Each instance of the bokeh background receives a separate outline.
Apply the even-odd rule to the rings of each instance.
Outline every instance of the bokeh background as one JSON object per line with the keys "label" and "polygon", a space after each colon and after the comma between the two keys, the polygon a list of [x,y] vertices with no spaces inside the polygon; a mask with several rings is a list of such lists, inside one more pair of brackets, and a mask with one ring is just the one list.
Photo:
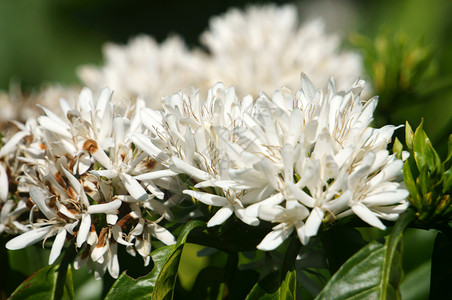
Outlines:
{"label": "bokeh background", "polygon": [[[124,44],[132,37],[143,33],[151,35],[161,42],[171,34],[178,34],[191,46],[199,46],[198,35],[208,27],[208,21],[211,16],[223,13],[230,7],[244,7],[253,3],[267,3],[263,1],[213,1],[209,0],[197,1],[176,0],[172,1],[154,1],[138,0],[130,1],[108,0],[0,0],[0,89],[7,92],[19,86],[24,94],[39,90],[41,86],[56,83],[67,85],[80,85],[75,72],[78,66],[88,64],[102,65],[102,46],[107,42]],[[344,40],[343,47],[360,50],[362,37],[374,42],[382,31],[401,34],[408,40],[418,42],[432,54],[425,67],[428,79],[414,81],[401,101],[399,92],[381,94],[380,103],[385,103],[376,122],[389,121],[394,124],[403,124],[407,119],[415,128],[424,117],[425,129],[437,147],[443,148],[446,138],[452,131],[452,17],[452,0],[420,0],[330,0],[278,1],[278,3],[293,3],[299,7],[302,20],[319,16],[324,18],[328,31],[340,33]],[[405,250],[404,258],[405,282],[402,287],[403,299],[424,299],[428,298],[430,263],[435,232],[410,229],[405,236]],[[31,248],[10,253],[10,260],[18,267],[17,272],[24,276],[30,275],[35,267],[46,262],[41,253]],[[91,277],[75,273],[75,286],[80,299],[99,298],[102,291],[102,283],[93,281]],[[190,283],[189,274],[206,261],[193,259],[191,264],[185,265],[181,280]],[[188,247],[184,255],[193,258],[198,249]],[[367,238],[372,239],[382,235],[378,232],[366,231]]]}

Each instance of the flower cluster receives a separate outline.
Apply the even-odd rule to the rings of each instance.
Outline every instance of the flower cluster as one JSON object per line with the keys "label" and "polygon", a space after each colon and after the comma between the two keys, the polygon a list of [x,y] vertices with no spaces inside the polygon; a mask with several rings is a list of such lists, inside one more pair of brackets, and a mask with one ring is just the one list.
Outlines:
{"label": "flower cluster", "polygon": [[257,97],[261,90],[269,94],[283,86],[296,90],[298,86],[298,77],[301,70],[310,75],[316,86],[326,86],[329,76],[334,76],[341,84],[342,89],[348,88],[356,77],[364,75],[360,55],[349,51],[339,51],[340,45],[338,36],[326,33],[323,22],[319,19],[309,21],[299,26],[297,7],[289,5],[283,6],[267,5],[265,6],[252,6],[243,11],[233,9],[223,15],[212,18],[208,30],[201,34],[201,44],[207,51],[199,49],[189,50],[180,38],[174,36],[159,44],[152,38],[147,36],[140,36],[133,39],[125,46],[109,44],[104,48],[105,65],[101,67],[91,66],[80,67],[78,74],[83,83],[95,91],[107,86],[114,90],[117,97],[134,98],[141,95],[151,108],[159,108],[162,97],[169,95],[191,85],[199,88],[203,94],[218,81],[235,87],[239,96],[250,94]]}
{"label": "flower cluster", "polygon": [[133,256],[137,252],[143,257],[145,264],[149,264],[151,247],[151,235],[166,244],[175,243],[173,235],[157,223],[163,219],[171,219],[171,215],[163,200],[163,193],[151,185],[141,184],[134,176],[159,168],[158,163],[133,145],[129,137],[131,133],[140,132],[142,127],[138,112],[144,105],[142,99],[133,104],[126,102],[111,102],[111,91],[105,88],[96,99],[90,90],[84,88],[77,99],[75,107],[71,107],[65,100],[61,99],[61,109],[67,117],[61,118],[49,109],[42,106],[43,115],[28,122],[0,149],[5,160],[1,173],[2,192],[8,187],[7,173],[11,174],[9,183],[17,181],[17,191],[2,195],[2,225],[24,233],[7,242],[7,249],[19,249],[56,235],[49,258],[50,265],[58,258],[66,240],[73,240],[80,253],[75,263],[76,268],[87,262],[94,265],[95,274],[98,279],[108,269],[111,276],[116,278],[119,274],[119,265],[117,257],[117,244],[125,245]]}
{"label": "flower cluster", "polygon": [[[384,220],[394,221],[407,207],[408,191],[399,184],[403,162],[386,149],[396,127],[391,124],[381,128],[370,127],[378,99],[362,100],[364,81],[347,82],[359,76],[361,65],[358,57],[350,53],[337,54],[338,42],[337,37],[325,35],[321,22],[316,20],[299,27],[295,7],[250,7],[245,13],[234,9],[224,16],[212,19],[210,30],[202,35],[202,41],[211,54],[187,50],[181,40],[174,36],[160,45],[147,36],[138,37],[128,46],[107,45],[107,65],[103,68],[85,67],[80,73],[86,84],[94,89],[84,88],[75,97],[73,90],[51,92],[38,96],[40,116],[23,123],[16,121],[3,133],[0,151],[0,233],[18,235],[5,244],[8,249],[20,249],[41,241],[51,247],[49,263],[54,263],[65,246],[76,248],[75,269],[89,263],[98,279],[107,271],[114,278],[119,277],[118,245],[124,246],[130,255],[142,257],[146,266],[150,263],[151,248],[175,243],[174,230],[191,218],[205,220],[209,227],[218,226],[233,218],[253,227],[272,224],[272,229],[256,247],[268,251],[275,249],[295,232],[302,244],[306,246],[325,224],[332,224],[335,220],[354,215],[371,226],[384,230]],[[54,103],[56,95],[67,95],[59,101],[59,112]],[[299,73],[303,70],[311,75],[315,84],[303,73],[299,81]],[[348,88],[338,88],[330,75]],[[199,87],[185,90],[190,84]]]}
{"label": "flower cluster", "polygon": [[[75,264],[76,269],[86,262],[93,265],[97,279],[107,270],[114,277],[119,276],[118,244],[124,245],[130,254],[142,256],[146,265],[150,262],[151,236],[166,244],[175,244],[175,237],[164,227],[168,221],[183,222],[188,218],[206,218],[209,226],[220,225],[233,216],[251,226],[258,226],[262,221],[274,223],[273,229],[256,248],[263,250],[274,250],[295,230],[302,244],[307,244],[317,233],[322,223],[330,223],[337,219],[354,214],[370,225],[382,229],[386,228],[381,220],[395,220],[407,207],[407,191],[393,180],[400,177],[402,162],[385,150],[396,127],[390,125],[377,129],[369,127],[377,101],[376,97],[364,102],[360,97],[365,82],[359,80],[347,91],[336,91],[335,82],[331,79],[327,90],[316,89],[306,75],[302,74],[300,90],[293,92],[286,88],[275,91],[270,98],[263,92],[256,99],[249,95],[240,99],[233,88],[225,88],[221,82],[213,85],[204,100],[197,89],[188,94],[180,92],[164,98],[162,111],[149,108],[141,98],[134,102],[113,100],[110,89],[103,89],[96,98],[88,88],[83,89],[72,107],[64,98],[59,102],[65,117],[61,118],[50,109],[40,106],[43,115],[24,124],[17,123],[18,131],[9,137],[1,149],[0,180],[2,186],[1,230],[13,234],[22,233],[7,243],[7,249],[19,249],[54,236],[49,263],[57,259],[66,241],[71,241],[79,251]],[[174,218],[173,207],[192,199],[198,202],[186,216]],[[199,209],[205,205],[212,206],[212,210]]]}
{"label": "flower cluster", "polygon": [[346,92],[337,92],[332,79],[327,91],[316,90],[308,78],[302,74],[302,89],[294,93],[285,88],[277,91],[269,98],[263,93],[255,101],[250,95],[242,99],[237,97],[233,88],[225,89],[222,84],[215,85],[209,92],[206,100],[200,103],[198,91],[194,91],[191,96],[179,93],[165,99],[162,112],[157,113],[148,109],[142,111],[143,122],[150,132],[146,134],[134,134],[131,139],[142,150],[160,160],[169,172],[189,175],[192,185],[182,192],[207,205],[220,207],[209,221],[208,226],[220,225],[233,214],[245,223],[251,225],[258,225],[261,220],[278,223],[257,248],[265,250],[272,250],[281,244],[295,229],[301,242],[305,244],[316,234],[322,222],[330,222],[354,213],[367,223],[381,229],[386,228],[380,219],[395,220],[408,206],[406,199],[408,192],[393,181],[401,175],[402,161],[391,155],[386,149],[395,128],[392,124],[379,129],[369,127],[377,101],[376,97],[365,102],[359,98],[365,82],[358,81]]}

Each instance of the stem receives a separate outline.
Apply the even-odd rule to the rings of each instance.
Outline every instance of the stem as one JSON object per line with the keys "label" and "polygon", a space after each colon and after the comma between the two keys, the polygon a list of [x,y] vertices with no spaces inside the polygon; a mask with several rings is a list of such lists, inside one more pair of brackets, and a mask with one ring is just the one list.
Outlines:
{"label": "stem", "polygon": [[301,249],[301,244],[297,237],[291,237],[289,245],[282,265],[281,274],[281,282],[285,280],[286,276],[286,274],[289,270],[293,270],[295,267],[295,261]]}
{"label": "stem", "polygon": [[228,258],[225,267],[225,284],[224,289],[222,293],[223,297],[223,299],[227,299],[228,298],[229,290],[230,290],[232,285],[233,279],[237,270],[238,260],[238,254],[235,252],[229,252],[228,254]]}
{"label": "stem", "polygon": [[63,298],[67,272],[69,265],[74,259],[76,255],[76,251],[74,246],[72,245],[67,248],[67,249],[58,269],[58,272],[56,285],[55,292],[55,298],[53,299],[59,300]]}

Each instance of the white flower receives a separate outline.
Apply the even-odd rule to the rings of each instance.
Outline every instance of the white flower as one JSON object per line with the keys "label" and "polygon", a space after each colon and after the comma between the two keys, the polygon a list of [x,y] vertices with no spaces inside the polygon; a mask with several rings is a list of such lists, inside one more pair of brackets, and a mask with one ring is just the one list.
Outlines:
{"label": "white flower", "polygon": [[340,88],[346,88],[358,77],[363,75],[361,59],[358,54],[339,50],[340,41],[337,35],[325,33],[323,21],[319,19],[303,22],[301,26],[296,7],[288,5],[284,6],[278,6],[272,4],[261,6],[251,6],[243,11],[236,9],[231,9],[223,15],[214,17],[210,20],[209,29],[201,35],[201,40],[211,54],[207,66],[206,78],[209,84],[221,81],[228,85],[233,85],[241,96],[250,93],[257,95],[261,90],[269,94],[283,86],[293,89],[298,88],[298,75],[302,72],[307,73],[317,86],[325,86],[329,76],[333,76],[342,84]]}
{"label": "white flower", "polygon": [[160,45],[152,38],[143,35],[133,38],[128,45],[123,46],[111,44],[107,44],[104,48],[105,65],[101,67],[85,66],[80,68],[78,74],[82,81],[89,87],[95,90],[108,86],[115,91],[115,97],[133,99],[139,96],[144,98],[149,106],[153,108],[160,108],[161,98],[179,90],[188,88],[192,85],[197,83],[197,79],[202,69],[197,55],[188,51],[181,38],[177,37],[170,37]]}

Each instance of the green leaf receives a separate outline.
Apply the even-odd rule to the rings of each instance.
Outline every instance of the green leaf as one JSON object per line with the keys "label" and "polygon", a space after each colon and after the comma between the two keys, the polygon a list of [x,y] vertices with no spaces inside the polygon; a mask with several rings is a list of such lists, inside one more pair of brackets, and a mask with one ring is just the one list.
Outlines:
{"label": "green leaf", "polygon": [[129,297],[132,299],[150,299],[156,282],[160,272],[165,264],[172,255],[177,247],[174,244],[156,249],[150,254],[154,263],[154,267],[148,275],[135,279],[127,275],[124,271],[115,282],[108,293],[105,299],[107,300],[116,299],[125,299],[125,297]]}
{"label": "green leaf", "polygon": [[183,247],[191,231],[196,228],[205,227],[205,223],[200,221],[191,221],[184,226],[180,233],[176,244],[159,248],[155,250],[150,254],[154,263],[154,267],[148,275],[135,279],[129,276],[124,271],[115,282],[106,296],[105,300],[118,299],[123,300],[125,296],[135,299],[148,299],[162,296],[166,297],[172,295],[175,281],[177,277],[177,272]]}
{"label": "green leaf", "polygon": [[413,131],[410,125],[407,120],[405,127],[405,134],[406,144],[409,150],[412,151],[413,147]]}
{"label": "green leaf", "polygon": [[401,241],[403,231],[414,218],[414,211],[410,210],[400,216],[393,229],[391,234],[386,240],[385,244],[381,244],[376,241],[370,243],[354,255],[335,273],[316,299],[399,299],[399,286],[402,274],[401,261],[401,250],[402,246]]}
{"label": "green leaf", "polygon": [[13,300],[24,299],[74,299],[74,294],[71,269],[68,269],[65,280],[62,295],[58,295],[57,286],[58,273],[59,265],[51,265],[41,269],[32,275],[19,286],[11,295],[9,299]]}
{"label": "green leaf", "polygon": [[331,274],[335,273],[346,260],[348,259],[360,249],[366,245],[366,243],[363,239],[360,233],[357,229],[348,227],[343,228],[337,227],[333,227],[321,233],[321,238],[326,254],[328,262],[328,266]]}
{"label": "green leaf", "polygon": [[452,184],[452,168],[451,168],[444,173],[443,182],[443,189],[442,191],[444,194],[449,193],[451,192]]}
{"label": "green leaf", "polygon": [[413,205],[415,206],[418,211],[422,209],[421,198],[420,194],[419,193],[417,185],[413,177],[410,165],[409,160],[406,160],[403,166],[403,178],[406,186],[411,196],[412,204]]}
{"label": "green leaf", "polygon": [[414,157],[419,170],[422,170],[425,166],[432,172],[441,172],[442,165],[441,160],[438,155],[430,141],[430,140],[423,129],[423,119],[420,124],[416,130],[414,134],[413,145]]}
{"label": "green leaf", "polygon": [[397,137],[394,142],[393,149],[393,153],[397,155],[395,156],[399,159],[402,159],[403,146],[399,139]]}
{"label": "green leaf", "polygon": [[176,282],[178,269],[181,255],[183,246],[176,247],[176,249],[165,263],[162,269],[159,274],[153,291],[151,299],[158,299],[156,300],[165,299],[172,299],[174,291],[174,287]]}
{"label": "green leaf", "polygon": [[[450,267],[452,264],[452,258],[451,254],[452,250],[452,242],[449,236],[441,232],[436,237],[433,250],[430,289],[430,299],[448,299],[452,293],[452,289],[450,285],[452,278],[452,270]],[[448,234],[451,235],[451,230],[449,227]]]}
{"label": "green leaf", "polygon": [[297,286],[296,277],[296,270],[288,271],[283,282],[282,280],[280,285],[274,292],[268,289],[270,287],[274,285],[278,277],[279,273],[272,273],[268,276],[262,280],[257,283],[252,289],[246,298],[246,300],[252,300],[256,299],[267,300],[277,300],[296,299],[296,284]]}

